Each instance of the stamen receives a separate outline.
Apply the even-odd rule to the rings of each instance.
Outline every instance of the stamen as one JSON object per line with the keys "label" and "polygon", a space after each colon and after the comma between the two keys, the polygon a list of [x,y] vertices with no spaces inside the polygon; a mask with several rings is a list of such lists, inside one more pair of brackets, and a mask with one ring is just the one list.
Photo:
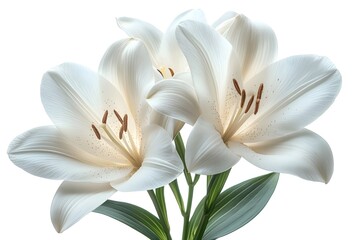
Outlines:
{"label": "stamen", "polygon": [[119,132],[119,139],[122,140],[124,129],[124,127],[122,126]]}
{"label": "stamen", "polygon": [[239,95],[241,96],[241,91],[237,81],[235,80],[237,79],[233,79],[233,83],[236,90]]}
{"label": "stamen", "polygon": [[114,112],[114,113],[120,122],[122,124],[123,124],[123,120],[120,115],[115,109]]}
{"label": "stamen", "polygon": [[254,112],[255,116],[258,112],[260,103],[260,99],[258,99],[257,98]]}
{"label": "stamen", "polygon": [[251,107],[252,104],[254,100],[254,94],[250,99],[248,103],[246,108],[245,113],[247,113]]}
{"label": "stamen", "polygon": [[243,88],[241,95],[241,105],[240,103],[241,108],[243,108],[246,98],[246,93],[244,89]]}
{"label": "stamen", "polygon": [[261,99],[264,85],[263,84],[262,82],[261,85],[259,87],[257,94],[257,99]]}
{"label": "stamen", "polygon": [[101,138],[100,134],[98,130],[93,123],[91,126],[98,140],[102,139]]}
{"label": "stamen", "polygon": [[128,116],[126,113],[124,117],[124,122],[123,126],[124,128],[124,132],[127,132],[128,124]]}
{"label": "stamen", "polygon": [[169,70],[172,77],[175,75],[173,74],[175,74],[173,69],[172,68],[168,68],[168,70]]}
{"label": "stamen", "polygon": [[162,72],[160,71],[162,70],[157,69],[157,70],[161,75],[164,79],[164,76]]}
{"label": "stamen", "polygon": [[108,115],[108,110],[106,110],[103,116],[102,121],[103,124],[106,124]]}

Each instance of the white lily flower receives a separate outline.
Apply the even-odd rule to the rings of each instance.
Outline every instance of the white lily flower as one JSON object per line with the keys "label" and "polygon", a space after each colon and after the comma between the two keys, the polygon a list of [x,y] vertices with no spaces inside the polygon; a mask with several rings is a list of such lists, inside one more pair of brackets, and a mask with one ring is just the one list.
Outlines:
{"label": "white lily flower", "polygon": [[[177,43],[175,31],[179,23],[185,20],[193,20],[205,22],[205,17],[202,11],[198,9],[194,10],[188,10],[178,15],[172,22],[164,33],[160,30],[151,24],[135,18],[123,17],[117,18],[117,23],[120,29],[124,31],[129,36],[143,41],[149,52],[151,57],[152,63],[155,69],[156,81],[175,79],[191,83],[191,77],[186,59]],[[179,121],[162,114],[153,114],[152,117],[155,122],[165,127],[165,129],[175,137],[184,125],[184,121]],[[114,46],[114,48],[118,48],[118,46]]]}
{"label": "white lily flower", "polygon": [[[182,163],[177,154],[172,143],[172,137],[161,127],[153,123],[151,119],[152,110],[146,102],[145,97],[149,88],[154,82],[154,74],[151,62],[146,49],[142,42],[132,39],[125,39],[113,45],[120,46],[119,51],[109,52],[105,55],[100,68],[101,75],[91,71],[79,65],[67,63],[59,66],[46,73],[43,78],[41,86],[41,94],[42,102],[47,113],[55,125],[35,128],[17,137],[10,145],[8,151],[9,156],[13,163],[31,174],[46,178],[64,180],[54,197],[51,209],[51,216],[53,224],[58,232],[64,231],[104,202],[117,191],[135,191],[152,189],[163,186],[176,179],[183,169]],[[112,82],[118,84],[118,88],[102,76],[110,77]],[[117,76],[106,74],[110,72],[117,72]],[[116,54],[117,60],[112,58]]]}
{"label": "white lily flower", "polygon": [[205,22],[205,18],[203,12],[198,9],[194,10],[189,10],[182,13],[175,18],[164,33],[160,30],[151,24],[141,20],[133,18],[123,17],[118,18],[117,21],[118,26],[130,37],[138,38],[144,42],[150,53],[154,67],[158,70],[162,78],[168,79],[173,77],[177,73],[188,71],[188,66],[185,58],[181,50],[178,45],[175,34],[176,27],[181,22],[185,20],[192,20]]}
{"label": "white lily flower", "polygon": [[[333,159],[331,149],[323,139],[314,133],[303,128],[321,115],[333,102],[341,87],[341,75],[328,58],[311,55],[294,56],[272,63],[277,47],[277,43],[272,30],[265,26],[260,26],[236,15],[234,19],[225,15],[226,22],[221,18],[217,24],[222,26],[224,30],[218,32],[213,28],[203,23],[192,21],[181,22],[177,30],[177,39],[190,67],[193,80],[193,86],[180,81],[173,82],[161,81],[149,92],[148,101],[153,108],[160,112],[194,125],[186,146],[186,162],[188,170],[194,173],[210,175],[222,172],[232,167],[243,157],[252,164],[270,171],[293,174],[305,179],[323,182],[329,182],[333,171]],[[218,33],[222,32],[227,39]],[[183,101],[185,95],[187,100]]]}

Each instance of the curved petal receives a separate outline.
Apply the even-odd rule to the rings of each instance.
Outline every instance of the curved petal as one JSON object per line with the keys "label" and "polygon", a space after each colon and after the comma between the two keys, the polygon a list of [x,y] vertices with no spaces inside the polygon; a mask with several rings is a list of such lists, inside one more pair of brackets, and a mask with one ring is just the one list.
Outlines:
{"label": "curved petal", "polygon": [[341,87],[341,75],[333,64],[328,58],[310,55],[295,56],[284,59],[273,64],[250,80],[244,89],[250,89],[263,83],[264,85],[262,97],[257,115],[252,115],[242,126],[236,138],[241,142],[255,142],[283,136],[301,129],[313,121],[325,111],[332,103],[336,97]]}
{"label": "curved petal", "polygon": [[164,66],[171,67],[175,73],[184,71],[188,68],[186,60],[177,42],[175,32],[176,28],[181,21],[188,20],[192,20],[202,22],[206,22],[205,17],[203,13],[199,8],[194,10],[189,10],[180,14],[180,15],[175,18],[166,31],[163,36],[161,44],[159,58],[160,56],[160,66]]}
{"label": "curved petal", "polygon": [[132,176],[128,181],[115,181],[110,184],[119,191],[140,191],[154,189],[165,185],[176,179],[183,170],[183,164],[178,155],[172,143],[172,139],[166,131],[158,126],[154,125],[150,125],[144,129],[142,150],[143,154],[143,161],[142,165]]}
{"label": "curved petal", "polygon": [[[226,84],[231,81],[228,81],[229,63],[232,58],[232,49],[230,44],[218,33],[208,25],[198,22],[188,20],[179,24],[177,31],[177,38],[180,46],[188,62],[191,72],[195,89],[198,97],[200,107],[202,111],[202,115],[210,122],[221,132],[222,128],[220,116],[220,106],[225,99],[227,88]],[[230,79],[234,78],[236,76],[231,76]]]}
{"label": "curved petal", "polygon": [[241,159],[234,154],[233,154],[223,141],[219,133],[211,124],[206,122],[201,116],[197,121],[192,130],[187,141],[185,157],[186,163],[187,168],[190,172],[198,174],[209,175],[217,174],[225,171],[229,169],[237,163]]}
{"label": "curved petal", "polygon": [[52,179],[58,179],[70,181],[97,182],[108,182],[117,179],[127,178],[129,173],[131,172],[131,168],[125,165],[122,167],[111,167],[107,166],[103,167],[95,165],[103,162],[97,158],[77,148],[66,139],[63,136],[56,128],[52,126],[36,128],[24,133],[13,140],[8,149],[9,157],[15,165],[32,174],[37,176]]}
{"label": "curved petal", "polygon": [[134,37],[142,40],[145,44],[150,53],[152,59],[155,65],[157,66],[159,62],[159,52],[163,34],[161,31],[154,26],[144,21],[137,19],[125,17],[117,18],[117,23],[120,29],[121,29],[130,37]]}
{"label": "curved petal", "polygon": [[92,211],[99,206],[104,202],[117,191],[109,186],[109,184],[81,183],[67,182],[63,182],[60,186],[55,195],[51,207],[51,218],[54,228],[59,232],[63,232],[77,222],[83,217]]}
{"label": "curved petal", "polygon": [[122,163],[126,162],[126,153],[120,151],[105,141],[99,141],[91,125],[98,127],[98,131],[103,134],[100,128],[102,124],[102,120],[105,110],[111,112],[115,109],[119,109],[125,113],[129,112],[125,103],[120,94],[110,82],[105,80],[95,73],[82,66],[74,64],[67,63],[61,65],[46,73],[43,77],[41,85],[41,96],[42,102],[47,113],[58,129],[70,140],[78,147],[102,159],[107,162]]}
{"label": "curved petal", "polygon": [[177,120],[159,113],[155,111],[152,111],[150,119],[150,123],[153,124],[160,126],[166,130],[171,137],[173,140],[182,128],[184,126],[184,122]]}
{"label": "curved petal", "polygon": [[144,45],[141,41],[133,39],[123,39],[112,44],[105,53],[101,61],[99,68],[99,73],[115,85],[121,93],[127,103],[136,122],[140,122],[141,119],[145,119],[143,116],[147,114],[147,110],[148,106],[145,102],[145,98],[149,88],[155,83],[153,68],[147,51]]}
{"label": "curved petal", "polygon": [[151,107],[157,111],[163,114],[190,124],[194,125],[200,113],[195,92],[192,86],[189,85],[183,81],[179,80],[171,79],[169,80],[164,80],[157,83],[149,92],[147,100]]}
{"label": "curved petal", "polygon": [[237,15],[237,16],[228,21],[221,26],[224,37],[230,42],[238,56],[239,60],[238,67],[240,67],[243,81],[245,81],[249,79],[264,68],[273,62],[277,54],[277,42],[276,35],[270,27],[264,24],[253,22],[243,15]]}
{"label": "curved petal", "polygon": [[222,33],[221,29],[220,29],[222,25],[230,19],[231,19],[239,15],[239,14],[233,11],[229,11],[225,13],[218,19],[212,24],[213,29],[214,28],[221,33]]}
{"label": "curved petal", "polygon": [[245,145],[238,142],[229,142],[228,145],[232,151],[256,166],[269,171],[292,174],[308,180],[328,183],[333,173],[333,156],[330,148],[326,141],[316,134],[308,130],[302,130],[291,135],[275,140]]}

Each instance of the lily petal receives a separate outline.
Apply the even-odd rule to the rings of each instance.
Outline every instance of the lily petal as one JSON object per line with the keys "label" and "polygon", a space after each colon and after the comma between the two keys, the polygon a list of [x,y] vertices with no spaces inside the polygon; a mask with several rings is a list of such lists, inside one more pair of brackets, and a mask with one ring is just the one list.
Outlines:
{"label": "lily petal", "polygon": [[308,180],[328,183],[331,178],[333,171],[333,158],[331,150],[326,141],[316,134],[308,130],[303,130],[282,138],[275,140],[245,145],[238,142],[229,142],[228,145],[233,152],[243,157],[248,161],[256,166],[269,171],[292,174]]}
{"label": "lily petal", "polygon": [[257,115],[252,115],[242,126],[236,138],[244,143],[262,141],[283,136],[301,129],[313,121],[323,113],[332,103],[336,97],[341,87],[341,75],[333,64],[328,58],[310,55],[303,56],[295,56],[284,59],[273,64],[257,75],[246,84],[244,89],[250,89],[263,83],[264,85],[264,90]]}
{"label": "lily petal", "polygon": [[124,165],[124,167],[103,167],[95,165],[104,162],[74,146],[69,140],[64,138],[62,134],[53,126],[36,128],[24,133],[13,140],[8,149],[9,158],[13,161],[14,164],[26,171],[36,176],[53,179],[72,181],[95,182],[108,182],[117,179],[122,179],[127,178],[129,173],[131,172],[131,168]]}
{"label": "lily petal", "polygon": [[203,23],[188,20],[179,24],[176,34],[180,46],[183,51],[191,70],[194,85],[198,98],[200,107],[203,111],[201,114],[209,121],[213,123],[220,132],[222,128],[220,116],[220,108],[221,102],[228,87],[222,85],[227,82],[229,62],[232,56],[232,49],[230,44],[222,36],[209,26]]}
{"label": "lily petal", "polygon": [[111,196],[117,191],[112,188],[107,184],[63,182],[60,186],[55,195],[51,207],[51,219],[54,227],[59,233],[64,231],[80,220],[83,217],[92,211],[103,203]]}
{"label": "lily petal", "polygon": [[124,163],[126,158],[123,154],[110,145],[98,140],[96,135],[92,128],[92,124],[97,126],[101,125],[101,121],[105,110],[119,109],[125,112],[129,112],[125,103],[120,94],[110,82],[103,79],[97,74],[79,65],[66,63],[61,65],[46,73],[43,78],[41,86],[41,96],[42,102],[47,113],[58,129],[70,140],[80,148],[102,159],[120,163]]}
{"label": "lily petal", "polygon": [[273,62],[277,54],[277,41],[276,36],[272,29],[269,26],[252,21],[243,15],[237,15],[237,16],[226,22],[222,27],[223,36],[231,43],[239,59],[238,65],[241,69],[242,78],[244,82],[249,79],[254,75]]}
{"label": "lily petal", "polygon": [[151,124],[154,124],[160,126],[166,130],[171,137],[173,140],[182,128],[184,126],[184,122],[180,121],[159,113],[155,111],[154,110],[151,114],[150,120]]}
{"label": "lily petal", "polygon": [[202,22],[206,22],[204,14],[199,8],[194,10],[189,10],[181,14],[175,18],[166,31],[163,36],[162,42],[161,42],[159,58],[160,58],[160,65],[165,66],[171,67],[175,73],[180,72],[186,71],[188,67],[184,56],[177,42],[175,32],[176,28],[180,22],[187,20],[192,20]]}
{"label": "lily petal", "polygon": [[178,155],[172,143],[172,139],[168,133],[161,127],[154,125],[150,125],[144,129],[142,150],[144,159],[140,168],[126,181],[115,181],[110,184],[119,191],[141,191],[153,189],[166,185],[178,177],[183,170],[183,164]]}
{"label": "lily petal", "polygon": [[191,132],[187,141],[185,157],[186,163],[187,168],[190,172],[198,174],[209,175],[217,174],[225,171],[229,169],[237,163],[241,159],[233,153],[230,150],[225,144],[222,139],[220,134],[211,124],[206,121],[201,117],[199,117]]}
{"label": "lily petal", "polygon": [[222,25],[230,19],[231,19],[239,15],[239,14],[233,11],[229,11],[225,13],[218,19],[212,24],[212,27],[218,31],[222,34],[223,32],[218,28],[221,28]]}
{"label": "lily petal", "polygon": [[133,39],[123,39],[112,44],[105,53],[101,61],[99,68],[99,73],[115,85],[127,101],[128,107],[131,111],[133,116],[137,118],[141,118],[141,116],[137,116],[139,113],[146,112],[147,105],[145,102],[145,96],[150,86],[154,84],[154,74],[151,61],[150,60],[149,55],[144,45],[141,41]]}
{"label": "lily petal", "polygon": [[144,21],[138,19],[125,17],[117,18],[117,23],[120,29],[122,29],[128,36],[140,39],[144,42],[146,46],[149,51],[155,66],[159,65],[159,59],[158,59],[160,47],[163,35],[161,31],[154,26]]}
{"label": "lily petal", "polygon": [[172,79],[168,80],[169,79],[158,82],[149,92],[148,97],[148,102],[152,108],[161,113],[189,124],[194,125],[200,113],[195,92],[193,87],[183,81],[179,80]]}

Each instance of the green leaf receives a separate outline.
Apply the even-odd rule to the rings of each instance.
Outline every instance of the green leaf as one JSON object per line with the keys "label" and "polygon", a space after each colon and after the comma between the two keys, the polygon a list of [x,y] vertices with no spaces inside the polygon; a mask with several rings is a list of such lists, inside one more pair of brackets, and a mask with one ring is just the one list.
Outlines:
{"label": "green leaf", "polygon": [[261,176],[245,181],[230,188],[220,194],[216,201],[216,205],[212,212],[206,229],[204,235],[204,240],[210,240],[222,237],[240,228],[249,222],[259,214],[265,206],[271,197],[276,187],[278,181],[279,175],[278,173],[272,173]]}
{"label": "green leaf", "polygon": [[170,187],[172,191],[178,205],[181,213],[184,217],[185,211],[185,209],[183,200],[178,184],[177,179],[176,179],[168,185],[170,186]]}
{"label": "green leaf", "polygon": [[166,235],[163,230],[162,226],[158,218],[146,210],[137,206],[127,203],[108,200],[100,206],[93,211],[101,214],[108,216],[117,220],[127,225],[132,228],[141,233],[150,239],[155,240],[163,239],[165,240],[167,239]]}
{"label": "green leaf", "polygon": [[194,239],[195,235],[198,230],[203,216],[204,210],[204,205],[206,198],[204,197],[199,203],[196,208],[191,218],[189,225],[188,238],[186,239]]}
{"label": "green leaf", "polygon": [[221,192],[225,184],[231,170],[230,168],[229,170],[225,171],[225,172],[214,175],[211,178],[208,185],[207,192],[206,200],[205,205],[205,211],[207,211],[211,209],[213,204],[214,203]]}
{"label": "green leaf", "polygon": [[[190,230],[191,238],[197,239],[201,239],[205,231],[208,224],[209,219],[216,204],[216,201],[224,186],[229,175],[231,169],[230,169],[222,173],[211,176],[208,182],[207,187],[207,194],[199,206],[195,211],[196,213],[193,215],[193,219],[190,226]],[[196,212],[200,210],[201,208],[201,212]]]}

